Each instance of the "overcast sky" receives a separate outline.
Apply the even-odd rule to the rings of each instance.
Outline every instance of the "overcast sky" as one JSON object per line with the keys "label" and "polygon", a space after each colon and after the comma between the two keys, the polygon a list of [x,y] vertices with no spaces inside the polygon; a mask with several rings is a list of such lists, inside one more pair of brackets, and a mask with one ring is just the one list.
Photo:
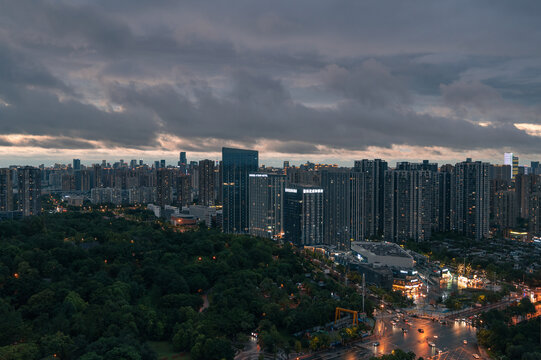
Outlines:
{"label": "overcast sky", "polygon": [[430,159],[443,163],[472,158],[502,163],[504,150],[519,154],[522,164],[541,159],[541,1],[384,1],[296,0],[278,1],[196,0],[192,1],[164,0],[56,0],[52,1],[0,0],[0,165],[53,163],[80,157],[85,164],[95,160],[176,159],[179,151],[187,151],[189,160],[205,158],[219,159],[221,146],[236,146],[260,150],[261,163],[278,164],[284,159],[296,163],[307,160],[351,165],[355,158],[384,158],[390,161]]}

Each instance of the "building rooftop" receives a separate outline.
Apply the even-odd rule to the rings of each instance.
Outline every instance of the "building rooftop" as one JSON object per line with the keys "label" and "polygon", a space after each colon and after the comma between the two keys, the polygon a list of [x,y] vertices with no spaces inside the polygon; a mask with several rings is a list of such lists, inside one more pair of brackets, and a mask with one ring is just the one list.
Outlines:
{"label": "building rooftop", "polygon": [[409,254],[397,244],[388,242],[351,242],[351,249],[357,252],[361,253],[367,251],[375,255],[380,256],[390,256],[407,258],[411,258],[413,257]]}

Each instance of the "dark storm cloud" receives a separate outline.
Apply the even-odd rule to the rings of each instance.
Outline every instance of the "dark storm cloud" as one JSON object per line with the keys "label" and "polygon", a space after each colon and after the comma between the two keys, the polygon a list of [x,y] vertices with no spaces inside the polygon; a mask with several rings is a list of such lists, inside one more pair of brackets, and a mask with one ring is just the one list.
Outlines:
{"label": "dark storm cloud", "polygon": [[357,150],[372,146],[388,147],[393,144],[450,147],[458,149],[479,149],[492,147],[495,143],[499,146],[510,146],[519,142],[522,148],[532,150],[538,146],[538,139],[527,134],[511,125],[482,126],[460,119],[452,119],[418,114],[401,106],[374,107],[371,102],[347,101],[332,109],[314,109],[295,102],[281,82],[257,75],[242,72],[234,74],[235,84],[231,93],[219,98],[209,91],[199,91],[193,101],[168,86],[144,86],[140,88],[133,84],[127,87],[117,85],[111,89],[111,98],[120,103],[153,110],[162,121],[167,132],[194,139],[205,137],[253,144],[259,138],[281,140],[289,143],[272,147],[274,151],[285,152],[294,149],[309,153],[316,152],[315,144]]}
{"label": "dark storm cloud", "polygon": [[11,141],[7,139],[0,139],[0,146],[27,146],[38,147],[47,149],[51,148],[74,149],[95,149],[96,145],[84,140],[73,139],[59,138],[47,139],[33,138],[29,138],[16,141]]}
{"label": "dark storm cloud", "polygon": [[[0,106],[0,134],[19,134],[61,136],[70,136],[103,141],[113,144],[136,146],[156,145],[153,133],[157,125],[144,110],[138,109],[131,109],[125,113],[107,112],[96,107],[73,99],[71,89],[52,75],[33,60],[20,54],[6,46],[2,46],[0,56],[0,99],[8,105]],[[58,140],[58,148],[73,148],[76,143]],[[46,147],[53,147],[53,143],[39,142],[33,140],[25,144]],[[82,148],[88,148],[88,143],[79,142]],[[65,98],[59,99],[59,94]]]}
{"label": "dark storm cloud", "polygon": [[321,146],[338,149],[361,150],[371,146],[390,147],[394,145],[439,146],[463,150],[509,147],[522,151],[536,152],[538,139],[513,126],[514,121],[541,124],[537,90],[541,87],[540,47],[541,27],[534,13],[541,9],[538,2],[509,3],[497,1],[420,2],[386,1],[370,2],[348,1],[339,4],[312,0],[260,2],[243,1],[58,1],[0,0],[0,135],[17,134],[59,136],[59,141],[29,140],[22,144],[47,148],[91,148],[96,145],[84,140],[101,141],[107,145],[140,149],[159,146],[161,134],[173,135],[184,141],[184,148],[195,151],[213,150],[232,142],[251,147],[266,141],[267,149],[285,153],[319,153]]}

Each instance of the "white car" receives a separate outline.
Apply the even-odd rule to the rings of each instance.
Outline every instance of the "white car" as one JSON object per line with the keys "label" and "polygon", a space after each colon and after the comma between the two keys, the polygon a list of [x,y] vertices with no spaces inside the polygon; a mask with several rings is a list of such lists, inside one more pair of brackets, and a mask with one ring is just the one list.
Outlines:
{"label": "white car", "polygon": [[463,342],[465,345],[468,344],[467,340],[463,340]]}
{"label": "white car", "polygon": [[475,359],[480,359],[481,357],[477,354],[474,353],[473,356]]}

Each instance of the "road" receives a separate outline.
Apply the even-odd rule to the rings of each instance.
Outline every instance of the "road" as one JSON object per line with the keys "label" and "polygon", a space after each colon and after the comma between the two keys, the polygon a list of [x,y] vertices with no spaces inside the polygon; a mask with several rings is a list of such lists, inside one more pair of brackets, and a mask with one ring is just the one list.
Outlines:
{"label": "road", "polygon": [[[391,324],[391,315],[384,315],[378,319],[376,327],[376,338],[380,345],[375,347],[370,344],[365,345],[368,349],[372,348],[372,355],[379,355],[389,353],[394,349],[399,348],[405,351],[413,351],[419,357],[439,359],[473,359],[473,353],[479,354],[476,341],[476,329],[464,323],[454,322],[450,322],[450,325],[441,325],[439,322],[426,319],[414,318],[406,316],[407,323],[402,319],[395,325]],[[434,348],[429,345],[430,342],[435,343]],[[402,332],[402,328],[407,329],[407,333]],[[463,344],[465,339],[468,344]],[[422,333],[417,330],[422,329]],[[438,354],[439,349],[442,353]]]}

